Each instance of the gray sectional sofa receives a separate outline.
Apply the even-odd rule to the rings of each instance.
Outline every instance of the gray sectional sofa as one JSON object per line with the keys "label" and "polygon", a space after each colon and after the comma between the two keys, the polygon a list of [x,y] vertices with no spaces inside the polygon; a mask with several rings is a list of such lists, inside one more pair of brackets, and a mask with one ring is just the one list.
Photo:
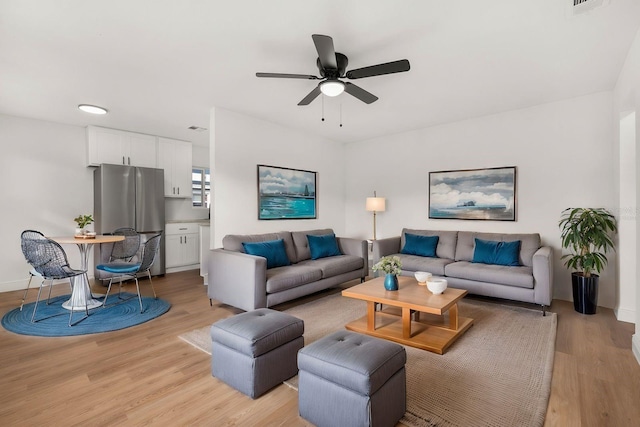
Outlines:
{"label": "gray sectional sofa", "polygon": [[[373,241],[373,258],[374,262],[384,256],[393,255],[400,256],[402,263],[402,275],[412,276],[416,271],[425,271],[437,276],[444,276],[450,286],[467,290],[472,294],[508,299],[541,305],[544,313],[545,307],[551,304],[553,292],[553,257],[551,247],[542,246],[539,234],[521,234],[487,233],[460,231],[447,231],[403,229],[401,236]],[[473,262],[476,238],[486,241],[509,242],[520,241],[519,266],[510,266]],[[407,233],[416,236],[438,236],[435,257],[431,257],[400,253],[405,246]]]}
{"label": "gray sectional sofa", "polygon": [[[366,240],[337,237],[337,244],[341,254],[312,260],[307,235],[322,236],[333,234],[332,228],[315,230],[246,235],[228,235],[223,238],[223,248],[210,250],[208,268],[208,294],[209,298],[247,311],[272,306],[310,294],[358,278],[364,281],[368,271],[368,249]],[[256,243],[274,241],[283,239],[286,255],[291,265],[267,268],[267,258],[247,254],[242,243]]]}

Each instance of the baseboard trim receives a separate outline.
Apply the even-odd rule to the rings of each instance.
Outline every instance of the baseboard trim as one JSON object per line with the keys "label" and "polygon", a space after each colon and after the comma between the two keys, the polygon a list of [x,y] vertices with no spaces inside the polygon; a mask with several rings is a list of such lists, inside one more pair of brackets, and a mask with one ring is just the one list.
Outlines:
{"label": "baseboard trim", "polygon": [[614,311],[617,320],[620,321],[636,324],[636,314],[635,310],[631,310],[622,308],[615,308]]}
{"label": "baseboard trim", "polygon": [[[20,290],[25,290],[28,282],[28,274],[27,279],[23,279],[14,281],[0,283],[0,292],[8,292]],[[32,286],[35,282],[35,278],[33,283],[32,281]],[[39,287],[39,282],[38,285]]]}
{"label": "baseboard trim", "polygon": [[[25,291],[29,281],[27,277],[27,279],[8,282],[0,283],[0,292]],[[38,277],[34,277],[31,283],[30,289],[35,289],[37,290],[40,285],[40,280]],[[69,286],[69,279],[61,279],[59,280],[54,280],[53,283],[54,286],[62,284]],[[94,279],[94,276],[89,276],[90,283],[93,283]]]}
{"label": "baseboard trim", "polygon": [[635,357],[639,364],[640,364],[640,333],[637,333],[632,336],[632,350]]}
{"label": "baseboard trim", "polygon": [[177,267],[167,268],[165,273],[172,273],[190,270],[196,269],[200,268],[199,264],[195,264],[191,265]]}

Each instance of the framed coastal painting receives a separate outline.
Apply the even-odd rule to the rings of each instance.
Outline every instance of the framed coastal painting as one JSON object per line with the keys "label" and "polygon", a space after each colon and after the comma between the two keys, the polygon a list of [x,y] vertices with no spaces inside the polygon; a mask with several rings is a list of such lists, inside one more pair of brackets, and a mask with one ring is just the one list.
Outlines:
{"label": "framed coastal painting", "polygon": [[506,221],[516,221],[516,167],[500,167],[496,168],[444,171],[429,172],[429,218],[440,219],[483,220]]}
{"label": "framed coastal painting", "polygon": [[316,219],[317,213],[316,172],[264,165],[257,165],[258,185],[258,220],[307,219]]}

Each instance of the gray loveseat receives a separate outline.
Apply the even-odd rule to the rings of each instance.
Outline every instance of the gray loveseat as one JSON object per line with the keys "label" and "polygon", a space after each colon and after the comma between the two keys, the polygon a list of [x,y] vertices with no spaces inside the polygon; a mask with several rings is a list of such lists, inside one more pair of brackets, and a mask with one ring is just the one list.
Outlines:
{"label": "gray loveseat", "polygon": [[[487,233],[460,231],[446,231],[403,229],[401,236],[373,241],[373,259],[377,262],[382,256],[395,255],[400,256],[402,263],[402,275],[412,276],[416,271],[425,271],[437,276],[444,276],[450,286],[467,290],[472,294],[508,299],[541,305],[544,313],[545,307],[551,304],[553,292],[553,263],[551,247],[541,245],[540,235],[536,233],[523,234]],[[512,242],[520,240],[519,266],[508,266],[473,262],[476,238],[488,241]],[[435,257],[430,257],[399,253],[405,245],[407,233],[420,236],[438,236]]]}
{"label": "gray loveseat", "polygon": [[[312,260],[307,235],[322,236],[334,233],[331,229],[315,230],[247,235],[228,235],[223,238],[223,247],[211,250],[209,255],[208,276],[208,294],[209,298],[247,311],[276,305],[288,301],[358,278],[364,281],[368,271],[367,240],[336,237],[341,254]],[[279,240],[284,240],[284,246],[290,265],[268,268],[266,258],[247,254],[242,243],[255,243]]]}

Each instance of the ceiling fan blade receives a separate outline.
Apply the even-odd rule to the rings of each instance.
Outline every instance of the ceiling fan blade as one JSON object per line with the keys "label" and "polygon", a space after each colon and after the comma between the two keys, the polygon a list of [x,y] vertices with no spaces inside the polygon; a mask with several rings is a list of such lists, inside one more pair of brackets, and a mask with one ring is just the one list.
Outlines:
{"label": "ceiling fan blade", "polygon": [[345,76],[350,79],[356,79],[375,76],[409,71],[410,67],[410,64],[408,60],[404,59],[396,61],[370,66],[348,71]]}
{"label": "ceiling fan blade", "polygon": [[365,90],[354,84],[347,82],[345,84],[345,92],[346,92],[364,102],[367,104],[370,104],[378,100],[378,97]]}
{"label": "ceiling fan blade", "polygon": [[256,75],[257,77],[280,78],[287,78],[302,79],[315,80],[319,79],[319,77],[312,75],[293,74],[275,73],[267,73],[257,72]]}
{"label": "ceiling fan blade", "polygon": [[336,56],[332,39],[330,36],[314,34],[312,36],[318,55],[321,64],[324,69],[337,69],[337,65]]}
{"label": "ceiling fan blade", "polygon": [[302,106],[310,104],[313,100],[321,94],[320,86],[317,86],[316,88],[312,90],[309,94],[298,103],[299,106]]}

